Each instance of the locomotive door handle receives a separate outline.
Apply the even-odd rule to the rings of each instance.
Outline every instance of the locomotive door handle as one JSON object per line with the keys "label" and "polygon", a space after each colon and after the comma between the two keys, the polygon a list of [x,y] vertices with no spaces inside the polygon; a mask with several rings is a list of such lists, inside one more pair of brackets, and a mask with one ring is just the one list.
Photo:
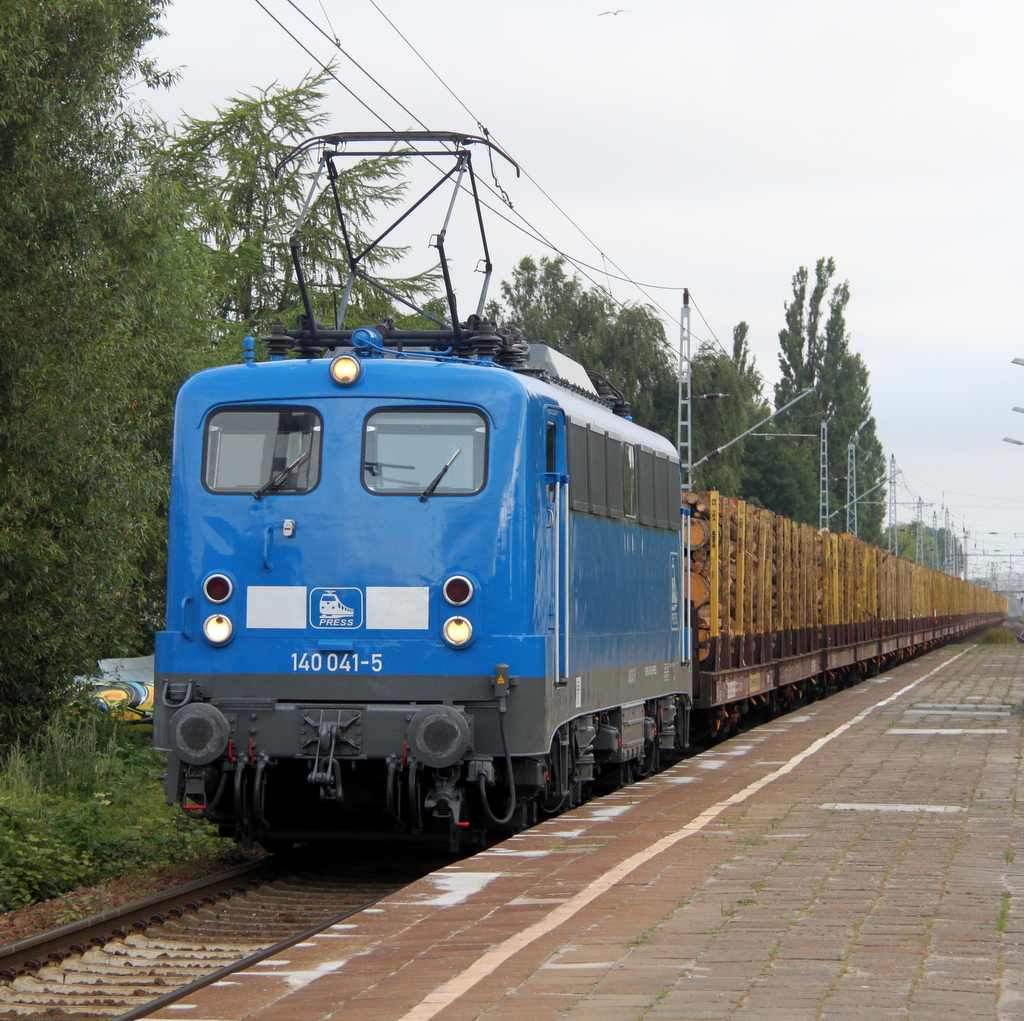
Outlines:
{"label": "locomotive door handle", "polygon": [[563,630],[564,638],[564,658],[562,667],[564,680],[560,677],[558,683],[567,685],[569,681],[570,667],[571,583],[572,578],[570,552],[570,496],[569,487],[566,483],[562,488],[562,517],[564,566],[563,570],[564,608]]}
{"label": "locomotive door handle", "polygon": [[188,607],[193,601],[192,596],[185,596],[181,602],[181,636],[187,641],[192,641],[192,635],[188,626]]}
{"label": "locomotive door handle", "polygon": [[569,510],[568,487],[563,480],[556,484],[553,517],[553,558],[554,636],[554,683],[556,687],[563,687],[568,684],[569,662],[569,587],[570,579],[568,545],[568,526]]}
{"label": "locomotive door handle", "polygon": [[265,572],[272,572],[272,565],[269,558],[270,556],[274,526],[269,524],[264,530],[263,557],[263,568]]}
{"label": "locomotive door handle", "polygon": [[555,506],[549,512],[553,519],[552,565],[554,642],[553,671],[553,680],[556,687],[560,684],[561,674],[561,589],[560,569],[561,553],[560,547],[561,484],[556,482],[554,486]]}

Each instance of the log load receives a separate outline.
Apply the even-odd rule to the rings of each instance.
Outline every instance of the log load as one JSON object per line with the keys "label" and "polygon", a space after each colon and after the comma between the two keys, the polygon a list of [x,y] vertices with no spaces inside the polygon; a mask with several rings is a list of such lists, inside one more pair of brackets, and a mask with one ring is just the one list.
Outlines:
{"label": "log load", "polygon": [[904,622],[1006,615],[1007,600],[984,588],[898,558],[847,534],[832,534],[716,492],[685,492],[681,495],[684,513],[683,542],[689,561],[689,596],[697,616],[696,650],[703,670],[716,670],[766,662],[835,645],[855,643],[902,627]]}

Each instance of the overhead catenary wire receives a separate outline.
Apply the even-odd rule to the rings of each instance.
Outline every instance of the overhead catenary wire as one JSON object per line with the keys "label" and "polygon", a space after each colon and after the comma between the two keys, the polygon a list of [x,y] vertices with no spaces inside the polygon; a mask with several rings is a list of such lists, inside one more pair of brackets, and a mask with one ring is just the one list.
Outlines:
{"label": "overhead catenary wire", "polygon": [[[513,221],[482,199],[481,204],[515,229],[564,258],[597,288],[605,290],[583,267],[599,272],[596,267],[591,266],[563,251],[548,239],[517,210],[509,206],[523,222],[524,226]],[[367,103],[333,71],[329,62],[322,61],[259,0],[254,1],[308,56],[320,65],[324,72],[337,82],[359,103],[391,131],[397,130],[385,118]],[[381,88],[385,93],[427,131],[425,124],[360,65],[324,30],[291,0],[287,2]],[[677,322],[674,315],[654,300],[650,299],[655,306],[673,322]],[[606,290],[613,302],[624,311],[629,307]],[[482,180],[483,187],[499,198],[503,198],[491,185]],[[614,277],[627,282],[636,284],[628,277]],[[464,191],[466,186],[459,185]],[[431,159],[431,165],[436,166]]]}
{"label": "overhead catenary wire", "polygon": [[[588,270],[633,286],[674,325],[680,325],[677,315],[647,293],[645,289],[683,290],[682,286],[677,286],[642,283],[629,276],[615,260],[607,257],[597,244],[571,217],[524,167],[523,174],[600,254],[619,270],[619,274],[608,273],[606,266],[602,269],[572,255],[557,245],[508,202],[503,189],[499,191],[482,179],[483,186],[505,204],[522,223],[518,223],[482,199],[482,205],[510,226],[567,261],[596,288],[604,292],[621,311],[628,312],[631,307],[616,297],[607,286],[601,284]],[[312,59],[355,100],[389,130],[397,130],[386,118],[372,107],[335,73],[329,62],[321,60],[259,0],[255,0],[259,7]],[[321,26],[293,0],[287,0],[288,4],[422,128],[429,130],[425,122],[396,97],[342,47],[339,40]],[[458,96],[374,0],[370,0],[373,6],[474,121],[486,137],[494,138],[478,117]],[[729,354],[699,308],[694,305],[715,342],[725,355]]]}
{"label": "overhead catenary wire", "polygon": [[339,77],[333,71],[329,62],[323,62],[265,6],[262,0],[253,0],[313,61],[319,64],[323,72],[328,74],[332,78],[354,99],[386,127],[392,131],[396,130],[387,120],[360,97]]}
{"label": "overhead catenary wire", "polygon": [[338,36],[327,12],[322,0],[318,0],[318,3],[333,36],[334,42],[339,42]]}
{"label": "overhead catenary wire", "polygon": [[[681,291],[684,287],[640,283],[629,276],[615,260],[608,257],[601,247],[562,207],[530,173],[524,166],[523,174],[570,224],[589,242],[603,259],[607,258],[622,276],[612,275],[617,280],[628,283],[644,293],[644,288]],[[449,85],[433,66],[384,11],[375,0],[369,0],[372,5],[389,25],[459,105],[475,122],[482,131],[500,145],[500,140],[485,127],[481,118],[477,116]],[[541,239],[548,247],[578,267],[583,266],[601,274],[601,269],[571,257],[548,240]],[[678,325],[677,318],[648,295],[644,296]],[[531,229],[538,230],[531,224]]]}
{"label": "overhead catenary wire", "polygon": [[[680,325],[676,314],[667,309],[645,291],[650,290],[683,291],[683,285],[666,285],[641,282],[628,275],[615,260],[607,256],[602,248],[569,214],[530,173],[528,169],[520,163],[523,174],[554,207],[598,253],[603,261],[607,259],[620,273],[609,273],[606,266],[598,267],[568,254],[548,239],[517,210],[513,210],[534,233],[533,238],[548,247],[582,272],[584,268],[631,285],[638,290],[676,326]],[[459,105],[476,123],[482,132],[501,146],[501,141],[486,128],[481,120],[446,82],[433,66],[382,9],[376,0],[370,0],[371,4],[388,24]],[[715,342],[725,354],[729,353],[719,339],[703,314],[693,301],[691,292],[691,302],[707,327]],[[602,286],[588,274],[582,274],[597,287]],[[611,296],[610,287],[602,288]],[[506,216],[501,217],[511,224]]]}
{"label": "overhead catenary wire", "polygon": [[359,70],[365,75],[389,98],[425,130],[430,130],[424,122],[418,117],[361,64],[344,49],[336,35],[331,35],[319,25],[293,0],[287,0],[288,4],[333,45]]}

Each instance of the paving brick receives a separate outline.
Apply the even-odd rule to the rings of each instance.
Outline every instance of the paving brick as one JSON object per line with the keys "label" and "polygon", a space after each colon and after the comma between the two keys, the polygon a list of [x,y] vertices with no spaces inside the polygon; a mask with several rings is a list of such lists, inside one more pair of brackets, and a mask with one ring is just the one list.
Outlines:
{"label": "paving brick", "polygon": [[[189,998],[189,1016],[259,1021],[316,1021],[327,1017],[396,1021],[425,995],[531,924],[542,922],[558,904],[512,904],[517,898],[568,900],[610,868],[718,803],[714,822],[650,860],[562,924],[511,956],[439,1013],[437,1021],[630,1021],[642,1015],[649,1021],[917,1021],[1024,1018],[1024,848],[1017,863],[1005,859],[1021,846],[1022,824],[1013,798],[1022,778],[1022,719],[1000,718],[1006,735],[930,738],[886,733],[892,728],[913,728],[922,718],[904,714],[918,703],[966,702],[972,695],[1017,705],[1024,700],[1023,653],[1015,647],[977,646],[891,703],[874,711],[739,804],[719,804],[862,712],[950,659],[954,651],[941,649],[891,672],[885,685],[862,684],[685,762],[604,802],[628,809],[614,820],[598,819],[587,805],[461,864],[457,871],[500,872],[500,876],[462,903],[445,907],[416,902],[437,892],[424,882],[383,901],[385,914],[359,917],[360,929],[341,954],[334,940],[306,949],[291,967],[315,969],[317,963],[352,955],[340,969],[293,991],[283,977],[246,978],[253,985],[207,990]],[[960,806],[959,813],[823,810],[821,804]],[[526,848],[548,852],[538,860],[499,853]],[[586,831],[574,841],[548,834],[578,827]],[[699,768],[710,757],[727,762],[717,770]],[[685,785],[666,782],[681,775],[695,778]]]}

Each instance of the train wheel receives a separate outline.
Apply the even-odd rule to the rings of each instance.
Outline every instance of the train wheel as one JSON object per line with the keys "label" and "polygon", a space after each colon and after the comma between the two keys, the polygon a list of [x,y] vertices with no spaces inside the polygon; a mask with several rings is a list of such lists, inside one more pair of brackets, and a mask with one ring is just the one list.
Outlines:
{"label": "train wheel", "polygon": [[544,793],[538,803],[541,812],[547,815],[555,815],[570,806],[572,790],[573,760],[572,745],[568,729],[563,727],[558,729],[553,737],[548,756],[548,779]]}

